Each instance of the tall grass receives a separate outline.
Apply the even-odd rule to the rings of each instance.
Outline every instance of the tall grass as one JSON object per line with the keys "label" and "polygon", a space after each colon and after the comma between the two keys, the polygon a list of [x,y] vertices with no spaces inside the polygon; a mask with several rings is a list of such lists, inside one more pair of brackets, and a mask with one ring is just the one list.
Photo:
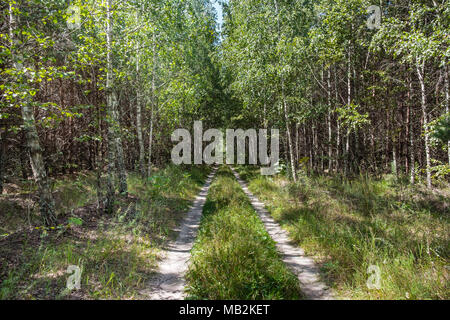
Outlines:
{"label": "tall grass", "polygon": [[[175,227],[206,178],[207,168],[193,167],[188,170],[170,165],[167,169],[156,171],[150,180],[141,179],[137,174],[130,173],[128,179],[130,197],[118,199],[115,212],[112,216],[100,216],[86,212],[81,216],[76,216],[77,210],[70,216],[81,224],[70,226],[65,225],[52,229],[40,229],[11,235],[0,241],[0,299],[130,299],[141,298],[139,293],[155,269],[162,245],[171,235],[171,230]],[[81,267],[81,290],[69,292],[66,288],[66,282],[69,275],[65,273],[69,264]],[[73,199],[69,198],[62,205],[73,206],[77,203],[82,204],[87,197],[79,196],[75,191],[84,189],[76,185],[80,178],[75,178],[72,185],[68,179],[58,183],[58,188],[71,189],[73,193]],[[65,196],[71,193],[63,191]]]}
{"label": "tall grass", "polygon": [[[31,226],[38,225],[42,223],[39,213],[38,198],[34,195],[37,191],[35,183],[30,181],[17,181],[16,189],[8,194],[0,195],[0,241],[3,235],[7,235]],[[91,172],[80,172],[79,174],[60,177],[54,180],[52,184],[53,194],[55,199],[56,213],[58,217],[69,213],[73,210],[96,202],[96,180],[95,175]]]}
{"label": "tall grass", "polygon": [[[291,238],[309,254],[314,255],[321,264],[323,273],[328,282],[344,297],[366,299],[449,299],[449,238],[450,232],[448,198],[444,193],[432,193],[417,187],[412,187],[386,179],[377,180],[367,177],[362,177],[352,180],[321,176],[309,177],[304,176],[298,184],[290,183],[281,177],[261,177],[248,167],[240,167],[240,172],[250,181],[249,188],[265,202],[273,217],[289,231]],[[381,289],[369,289],[366,284],[370,274],[366,271],[370,265],[379,266],[381,273]]]}
{"label": "tall grass", "polygon": [[297,299],[301,296],[296,277],[286,268],[277,252],[273,241],[265,230],[262,223],[251,206],[250,202],[227,167],[222,167],[219,171],[215,180],[211,186],[203,212],[203,216],[198,237],[192,253],[190,268],[187,275],[189,299],[241,299],[245,300],[264,299]]}
{"label": "tall grass", "polygon": [[82,172],[76,175],[68,176],[56,180],[53,184],[54,194],[57,213],[62,215],[71,210],[87,205],[96,201],[96,177],[94,173],[90,172]]}

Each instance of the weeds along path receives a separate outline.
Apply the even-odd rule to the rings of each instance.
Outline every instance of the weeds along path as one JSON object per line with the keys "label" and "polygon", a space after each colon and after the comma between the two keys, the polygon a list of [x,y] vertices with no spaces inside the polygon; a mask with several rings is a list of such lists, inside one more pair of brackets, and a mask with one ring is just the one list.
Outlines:
{"label": "weeds along path", "polygon": [[267,232],[260,218],[252,206],[250,201],[228,166],[224,165],[220,167],[212,184],[203,209],[203,215],[198,235],[191,253],[188,271],[186,275],[186,286],[187,299],[202,300],[296,300],[304,298],[296,275],[283,263],[281,254],[277,250],[276,245]]}
{"label": "weeds along path", "polygon": [[160,262],[158,272],[150,281],[147,287],[142,294],[152,300],[180,300],[184,298],[184,293],[185,281],[184,276],[187,270],[190,254],[199,226],[203,208],[211,183],[217,169],[213,169],[200,192],[194,201],[192,206],[183,220],[179,228],[179,233],[176,241],[169,244],[165,250],[166,254],[165,258]]}
{"label": "weeds along path", "polygon": [[277,248],[283,256],[284,263],[290,268],[293,273],[297,275],[301,288],[307,299],[322,300],[328,300],[333,299],[333,295],[327,286],[320,281],[318,268],[312,259],[306,256],[304,252],[301,248],[291,245],[287,232],[277,223],[273,219],[265,208],[263,203],[259,201],[257,197],[252,194],[249,190],[246,183],[242,180],[237,172],[232,168],[233,173],[247,196],[249,197],[252,205],[263,222],[266,229],[269,234],[276,243]]}

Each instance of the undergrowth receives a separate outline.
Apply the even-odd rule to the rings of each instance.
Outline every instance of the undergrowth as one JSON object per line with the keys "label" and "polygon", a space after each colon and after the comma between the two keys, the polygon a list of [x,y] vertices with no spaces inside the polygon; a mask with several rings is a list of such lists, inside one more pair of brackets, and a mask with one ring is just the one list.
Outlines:
{"label": "undergrowth", "polygon": [[241,299],[245,300],[264,299],[298,299],[301,295],[297,279],[285,266],[276,250],[275,244],[266,231],[263,224],[252,207],[249,200],[232,174],[227,167],[221,167],[210,189],[204,208],[199,234],[192,253],[190,268],[187,275],[189,299]]}
{"label": "undergrowth", "polygon": [[[329,176],[300,176],[299,182],[293,184],[281,176],[269,177],[261,177],[254,167],[240,167],[239,171],[242,177],[249,181],[249,189],[264,202],[274,218],[290,233],[291,238],[309,254],[314,255],[321,264],[324,277],[343,297],[361,299],[449,299],[449,259],[450,255],[449,240],[450,231],[448,190],[430,192],[419,186],[409,186],[404,183],[387,178],[377,179],[363,176],[352,180]],[[372,265],[378,267],[380,272],[380,288],[368,289],[367,282],[373,273],[368,273],[368,269]]]}
{"label": "undergrowth", "polygon": [[[85,205],[96,196],[95,184],[83,183],[90,175],[84,175],[73,178],[72,183],[69,178],[55,182],[56,191],[61,193],[61,197],[57,199],[60,208],[65,207],[71,209],[64,214],[59,214],[59,226],[54,228],[44,228],[36,224],[27,229],[22,229],[0,238],[0,299],[133,299],[140,298],[140,291],[151,276],[155,269],[161,246],[172,236],[171,231],[180,220],[203,183],[208,170],[198,167],[184,169],[174,166],[170,166],[165,169],[155,172],[149,180],[144,179],[130,172],[128,179],[130,195],[126,198],[118,198],[114,215],[108,216],[98,212],[95,204]],[[67,290],[66,284],[70,274],[66,271],[71,264],[81,269],[81,290]]]}

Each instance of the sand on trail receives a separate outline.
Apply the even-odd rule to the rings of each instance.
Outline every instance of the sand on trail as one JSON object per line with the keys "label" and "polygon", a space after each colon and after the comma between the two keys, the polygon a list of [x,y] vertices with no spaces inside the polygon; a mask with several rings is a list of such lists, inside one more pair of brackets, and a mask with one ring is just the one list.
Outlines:
{"label": "sand on trail", "polygon": [[149,282],[146,288],[141,293],[146,299],[155,300],[182,300],[185,296],[184,290],[185,284],[184,276],[188,269],[188,263],[190,256],[190,252],[193,246],[201,220],[202,212],[211,183],[217,169],[214,169],[207,179],[200,192],[195,199],[192,206],[186,215],[177,231],[180,230],[176,241],[168,244],[165,250],[165,256],[159,264],[157,273]]}
{"label": "sand on trail", "polygon": [[303,249],[291,244],[288,234],[278,223],[277,224],[265,208],[264,204],[255,196],[250,192],[247,185],[240,177],[236,171],[232,169],[233,173],[246,194],[250,199],[253,207],[258,214],[270,236],[276,243],[277,250],[282,254],[283,261],[288,267],[298,278],[301,288],[307,299],[314,300],[329,300],[334,299],[331,291],[324,283],[320,281],[319,269],[312,259],[306,256]]}

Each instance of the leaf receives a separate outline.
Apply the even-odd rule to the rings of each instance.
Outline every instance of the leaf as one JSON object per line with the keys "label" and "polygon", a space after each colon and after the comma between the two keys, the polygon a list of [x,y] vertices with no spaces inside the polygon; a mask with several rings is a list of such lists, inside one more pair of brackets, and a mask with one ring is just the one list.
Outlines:
{"label": "leaf", "polygon": [[69,217],[68,221],[69,225],[74,225],[81,226],[83,224],[83,220],[81,218],[75,217]]}

